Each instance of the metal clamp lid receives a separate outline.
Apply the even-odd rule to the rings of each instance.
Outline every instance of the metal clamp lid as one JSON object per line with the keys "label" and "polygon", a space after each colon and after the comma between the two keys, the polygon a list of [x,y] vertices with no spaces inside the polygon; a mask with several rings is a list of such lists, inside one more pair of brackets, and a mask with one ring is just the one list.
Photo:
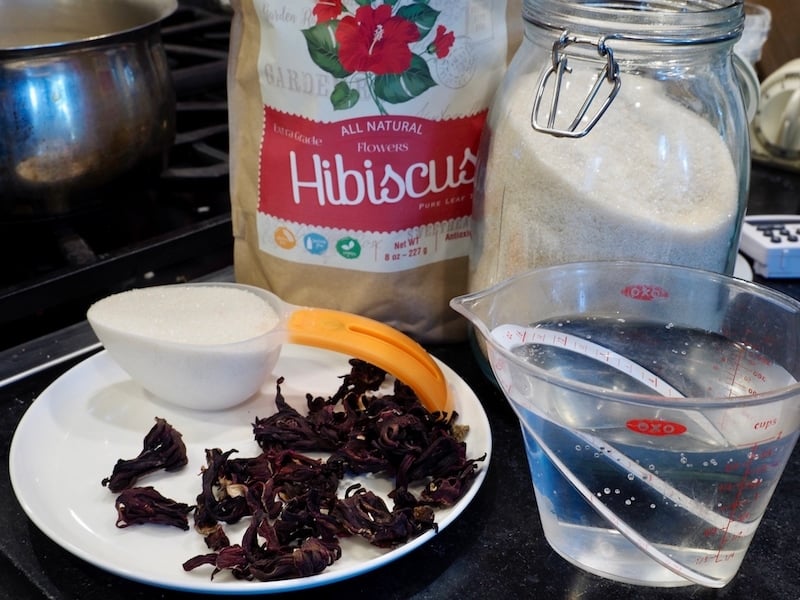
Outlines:
{"label": "metal clamp lid", "polygon": [[[553,43],[551,67],[543,73],[538,85],[531,120],[532,129],[559,137],[579,138],[588,134],[605,112],[617,94],[621,85],[620,70],[612,49],[606,44],[610,39],[624,44],[629,42],[664,45],[676,47],[714,44],[738,39],[744,27],[744,10],[742,0],[738,0],[715,11],[697,11],[694,29],[689,22],[678,21],[689,14],[681,12],[669,13],[671,25],[651,34],[641,31],[619,31],[619,27],[612,27],[597,38],[576,35],[546,18],[542,18],[527,9],[522,12],[525,21],[539,28],[561,32],[560,37]],[[570,45],[591,46],[596,48],[599,55],[606,60],[591,90],[571,123],[565,128],[556,127],[555,121],[565,74],[573,73],[568,64],[568,49]],[[589,121],[579,129],[581,123],[597,100],[598,95],[604,83],[611,87],[609,92]],[[552,77],[553,89],[546,124],[541,119],[543,98]],[[704,27],[701,19],[719,13],[719,18]],[[645,11],[642,18],[649,18]]]}
{"label": "metal clamp lid", "polygon": [[[579,138],[588,134],[605,112],[618,93],[621,86],[620,69],[611,49],[607,44],[605,35],[595,40],[570,34],[566,29],[553,45],[551,66],[542,75],[538,84],[531,116],[531,125],[535,130],[558,137]],[[563,129],[555,126],[555,122],[564,76],[572,71],[568,64],[567,48],[574,44],[594,46],[600,56],[606,59],[605,64],[598,74],[592,87],[576,115],[567,127]],[[591,108],[604,84],[608,85],[611,89],[594,114],[582,128],[578,128]],[[550,78],[554,78],[553,87],[546,124],[542,124],[541,115],[542,103]]]}

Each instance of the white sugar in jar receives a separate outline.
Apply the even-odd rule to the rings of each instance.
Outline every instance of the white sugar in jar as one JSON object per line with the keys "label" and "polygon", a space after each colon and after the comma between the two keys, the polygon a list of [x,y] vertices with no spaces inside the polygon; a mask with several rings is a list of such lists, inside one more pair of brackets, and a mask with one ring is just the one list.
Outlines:
{"label": "white sugar in jar", "polygon": [[746,202],[750,163],[746,115],[733,64],[732,49],[741,32],[744,17],[741,5],[717,0],[688,3],[666,0],[656,2],[568,0],[525,0],[525,38],[492,105],[481,148],[473,218],[473,247],[470,264],[470,290],[477,291],[531,268],[590,259],[633,259],[690,266],[732,274]]}

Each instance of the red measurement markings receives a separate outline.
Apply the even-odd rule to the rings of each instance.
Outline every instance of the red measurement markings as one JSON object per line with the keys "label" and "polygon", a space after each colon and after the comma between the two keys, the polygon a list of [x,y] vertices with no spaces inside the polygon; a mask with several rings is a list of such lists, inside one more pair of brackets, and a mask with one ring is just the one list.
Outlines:
{"label": "red measurement markings", "polygon": [[704,531],[704,535],[711,536],[717,534],[721,535],[717,554],[714,557],[715,562],[723,562],[732,558],[732,553],[723,551],[729,539],[739,537],[736,532],[731,532],[730,527],[737,521],[741,522],[749,520],[751,516],[748,508],[760,495],[756,490],[762,485],[763,480],[759,475],[764,472],[765,464],[756,464],[756,460],[767,458],[775,453],[775,449],[760,451],[759,444],[754,444],[747,455],[747,461],[726,465],[725,471],[732,472],[741,468],[742,472],[737,482],[733,483],[720,484],[718,488],[719,492],[734,494],[734,498],[726,505],[724,513],[728,519],[727,526],[723,529],[710,528]]}
{"label": "red measurement markings", "polygon": [[723,562],[733,559],[735,555],[733,552],[722,553],[718,552],[717,555],[711,556],[702,556],[695,559],[695,565],[701,565],[706,564],[712,562],[712,561],[716,563]]}

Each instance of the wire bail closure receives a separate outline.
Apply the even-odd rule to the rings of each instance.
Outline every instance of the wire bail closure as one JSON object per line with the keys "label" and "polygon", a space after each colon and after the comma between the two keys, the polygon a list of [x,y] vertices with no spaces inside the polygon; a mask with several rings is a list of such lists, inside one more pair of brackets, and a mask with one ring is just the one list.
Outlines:
{"label": "wire bail closure", "polygon": [[[579,138],[589,133],[608,108],[619,91],[621,84],[619,66],[614,57],[612,49],[606,45],[606,36],[601,37],[595,40],[588,38],[571,35],[566,29],[553,45],[551,67],[542,74],[537,89],[531,116],[531,126],[537,131],[558,137]],[[591,90],[573,120],[566,129],[555,127],[555,121],[565,74],[573,73],[568,64],[568,56],[565,50],[573,44],[596,46],[598,54],[606,59],[604,66],[598,74]],[[612,88],[598,109],[582,129],[578,129],[597,97],[604,84],[608,84]],[[542,124],[540,117],[543,98],[548,84],[554,76],[553,88],[546,125]]]}

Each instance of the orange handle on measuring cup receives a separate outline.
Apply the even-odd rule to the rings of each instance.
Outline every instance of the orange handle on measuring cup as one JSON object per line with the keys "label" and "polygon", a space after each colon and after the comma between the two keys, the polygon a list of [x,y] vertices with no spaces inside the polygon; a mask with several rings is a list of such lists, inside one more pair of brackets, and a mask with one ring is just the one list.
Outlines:
{"label": "orange handle on measuring cup", "polygon": [[452,413],[453,403],[446,380],[439,366],[422,346],[403,333],[385,324],[366,317],[330,309],[297,307],[286,317],[285,326],[289,336],[287,342],[332,350],[362,359],[386,371],[413,389],[424,406],[430,411]]}

